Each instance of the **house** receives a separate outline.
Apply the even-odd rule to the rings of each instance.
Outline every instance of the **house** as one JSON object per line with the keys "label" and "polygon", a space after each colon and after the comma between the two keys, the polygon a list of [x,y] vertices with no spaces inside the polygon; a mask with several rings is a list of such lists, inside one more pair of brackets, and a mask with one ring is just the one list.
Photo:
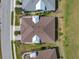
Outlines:
{"label": "house", "polygon": [[[22,57],[24,57],[21,59],[57,59],[57,57],[56,50],[54,49],[47,49],[49,50],[38,51],[34,52],[36,51],[29,53],[27,51],[26,55],[25,52]],[[27,55],[27,53],[28,53],[28,54]]]}
{"label": "house", "polygon": [[56,9],[56,0],[22,0],[22,9],[24,9],[26,11],[36,11],[40,10],[45,11],[55,11]]}
{"label": "house", "polygon": [[21,19],[21,40],[23,43],[30,42],[34,43],[38,43],[43,42],[41,43],[45,42],[49,42],[49,43],[53,41],[55,41],[55,17],[49,16],[40,16],[42,17],[38,16],[23,16]]}

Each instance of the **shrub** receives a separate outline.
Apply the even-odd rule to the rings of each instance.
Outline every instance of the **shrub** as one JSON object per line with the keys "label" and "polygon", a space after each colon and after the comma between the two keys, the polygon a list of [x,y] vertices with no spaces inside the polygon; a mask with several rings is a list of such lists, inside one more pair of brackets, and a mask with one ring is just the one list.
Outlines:
{"label": "shrub", "polygon": [[63,32],[59,32],[59,36],[62,36],[63,34]]}
{"label": "shrub", "polygon": [[23,3],[18,0],[16,0],[16,4],[19,5],[23,5],[21,4]]}
{"label": "shrub", "polygon": [[14,13],[12,10],[11,17],[11,25],[13,25]]}
{"label": "shrub", "polygon": [[17,7],[15,7],[15,13],[18,14],[22,14],[22,10],[24,9]]}
{"label": "shrub", "polygon": [[15,31],[15,35],[18,35],[22,33],[19,31]]}
{"label": "shrub", "polygon": [[16,12],[15,17],[15,25],[19,26],[20,24],[20,16],[22,16],[22,8],[17,8],[16,6],[15,10],[15,14]]}
{"label": "shrub", "polygon": [[66,46],[69,46],[69,42],[70,44],[69,40],[71,40],[66,36],[65,35],[64,46],[68,47]]}

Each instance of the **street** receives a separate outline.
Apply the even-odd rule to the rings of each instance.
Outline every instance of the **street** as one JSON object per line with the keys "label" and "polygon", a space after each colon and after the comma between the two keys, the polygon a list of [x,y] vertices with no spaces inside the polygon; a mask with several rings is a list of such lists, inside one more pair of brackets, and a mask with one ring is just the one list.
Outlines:
{"label": "street", "polygon": [[11,13],[10,15],[11,4],[11,0],[2,0],[1,4],[2,2],[1,10],[2,14],[1,12],[1,43],[2,55],[2,59],[12,59],[12,52],[11,46],[11,42],[10,38],[11,40],[10,35],[10,19]]}

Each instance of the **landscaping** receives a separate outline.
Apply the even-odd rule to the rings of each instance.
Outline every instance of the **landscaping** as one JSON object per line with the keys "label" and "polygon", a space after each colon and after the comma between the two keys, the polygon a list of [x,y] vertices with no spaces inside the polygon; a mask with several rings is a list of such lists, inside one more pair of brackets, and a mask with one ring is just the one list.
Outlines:
{"label": "landscaping", "polygon": [[66,4],[65,13],[65,17],[64,15],[65,19],[65,34],[64,47],[65,53],[66,57],[65,55],[66,59],[79,59],[79,41],[78,43],[79,39],[79,26],[78,28],[79,24],[79,5],[78,7],[79,0],[66,0]]}
{"label": "landscaping", "polygon": [[43,16],[52,16],[53,14],[53,12],[51,11],[43,11],[45,12],[37,11],[33,12],[29,11],[25,12],[27,11],[24,11],[25,15],[30,16],[28,15],[32,16],[36,15]]}
{"label": "landscaping", "polygon": [[17,8],[16,6],[15,11],[15,25],[18,26],[20,25],[20,16],[22,16],[22,9],[21,8]]}
{"label": "landscaping", "polygon": [[[70,39],[69,38],[68,33],[70,33],[70,31],[67,32],[66,30],[65,34],[64,46],[65,54],[66,59],[73,59],[72,56],[73,53],[71,52],[73,52],[71,47],[73,46],[71,45],[70,44],[72,43]],[[65,14],[64,16],[65,20],[65,25],[66,29],[68,28],[69,24],[68,25],[69,22],[72,10],[72,8],[73,2],[72,4],[73,0],[68,0],[66,1]]]}
{"label": "landscaping", "polygon": [[22,2],[20,0],[16,0],[16,5],[22,5]]}
{"label": "landscaping", "polygon": [[15,34],[16,35],[20,35],[22,33],[19,31],[15,31],[14,35]]}
{"label": "landscaping", "polygon": [[22,54],[26,52],[38,51],[48,49],[52,49],[57,46],[55,45],[57,44],[51,43],[47,43],[35,44],[26,44],[22,43],[19,41],[15,41],[13,42],[15,45],[16,49],[16,53],[17,59],[21,59]]}

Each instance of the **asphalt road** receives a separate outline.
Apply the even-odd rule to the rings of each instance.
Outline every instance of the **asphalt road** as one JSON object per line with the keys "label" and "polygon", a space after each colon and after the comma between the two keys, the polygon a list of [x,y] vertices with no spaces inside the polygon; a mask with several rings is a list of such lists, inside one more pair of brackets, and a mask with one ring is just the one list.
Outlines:
{"label": "asphalt road", "polygon": [[0,4],[0,23],[1,21],[1,2]]}
{"label": "asphalt road", "polygon": [[2,0],[2,4],[1,9],[2,7],[1,12],[2,12],[1,17],[1,43],[2,55],[2,59],[12,59],[12,51],[11,46],[10,33],[10,19],[11,13],[10,15],[11,4],[10,6],[11,0]]}

